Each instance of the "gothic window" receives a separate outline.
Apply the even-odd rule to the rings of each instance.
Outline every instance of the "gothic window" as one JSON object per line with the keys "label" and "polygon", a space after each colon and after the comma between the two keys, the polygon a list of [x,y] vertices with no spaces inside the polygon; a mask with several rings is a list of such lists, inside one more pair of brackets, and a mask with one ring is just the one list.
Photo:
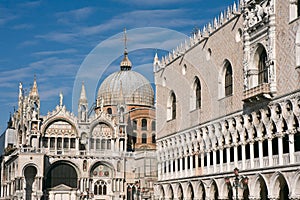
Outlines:
{"label": "gothic window", "polygon": [[107,195],[107,183],[104,181],[97,181],[94,186],[94,194],[97,195]]}
{"label": "gothic window", "polygon": [[232,95],[233,91],[233,78],[232,67],[230,63],[231,62],[226,62],[225,69],[226,69],[225,76],[225,96],[229,96]]}
{"label": "gothic window", "polygon": [[267,54],[265,49],[261,47],[262,48],[260,54],[259,54],[258,71],[258,83],[260,84],[269,82],[268,81],[268,69],[266,64],[267,58]]}
{"label": "gothic window", "polygon": [[142,119],[142,130],[147,130],[147,120],[146,119]]}
{"label": "gothic window", "polygon": [[168,120],[172,120],[176,118],[176,97],[174,93],[175,92],[171,92],[171,94],[168,101],[167,110],[167,118]]}
{"label": "gothic window", "polygon": [[148,134],[144,133],[142,135],[142,142],[143,144],[147,143],[147,135]]}
{"label": "gothic window", "polygon": [[194,90],[191,92],[193,92],[192,96],[192,100],[191,102],[192,106],[191,108],[192,110],[201,108],[201,86],[200,81],[198,77],[196,77],[194,82],[192,90]]}

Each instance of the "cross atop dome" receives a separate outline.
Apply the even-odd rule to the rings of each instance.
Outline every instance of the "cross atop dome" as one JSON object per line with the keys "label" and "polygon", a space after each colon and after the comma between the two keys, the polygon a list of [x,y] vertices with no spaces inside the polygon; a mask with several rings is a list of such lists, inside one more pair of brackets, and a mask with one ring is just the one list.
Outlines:
{"label": "cross atop dome", "polygon": [[128,57],[127,46],[127,41],[128,41],[126,33],[126,28],[124,28],[124,57],[120,64],[121,71],[131,70],[132,64]]}

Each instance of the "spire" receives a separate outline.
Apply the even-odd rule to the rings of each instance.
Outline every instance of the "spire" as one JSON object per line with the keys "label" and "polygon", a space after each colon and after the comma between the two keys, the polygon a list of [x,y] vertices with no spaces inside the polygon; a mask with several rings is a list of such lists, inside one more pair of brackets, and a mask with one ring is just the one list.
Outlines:
{"label": "spire", "polygon": [[80,95],[79,104],[83,104],[87,103],[86,90],[85,89],[84,82],[82,82],[81,92]]}
{"label": "spire", "polygon": [[127,46],[127,41],[126,28],[124,28],[124,55],[123,59],[120,64],[121,71],[131,70],[132,64],[128,57]]}
{"label": "spire", "polygon": [[63,95],[62,90],[59,94],[60,102],[59,101],[59,106],[62,107],[63,105]]}
{"label": "spire", "polygon": [[23,96],[23,86],[21,81],[19,84],[19,98],[22,98]]}
{"label": "spire", "polygon": [[38,93],[38,89],[36,79],[36,75],[34,75],[34,80],[33,85],[30,92],[30,97],[35,97],[39,96]]}
{"label": "spire", "polygon": [[159,64],[159,59],[156,51],[153,63],[153,65]]}

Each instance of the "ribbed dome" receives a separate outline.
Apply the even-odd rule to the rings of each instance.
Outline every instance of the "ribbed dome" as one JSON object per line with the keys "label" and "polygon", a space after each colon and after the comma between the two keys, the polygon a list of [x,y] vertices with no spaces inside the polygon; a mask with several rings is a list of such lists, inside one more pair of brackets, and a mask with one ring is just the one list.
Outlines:
{"label": "ribbed dome", "polygon": [[98,102],[103,102],[103,106],[116,105],[122,101],[128,105],[137,105],[150,106],[154,106],[154,92],[148,80],[142,75],[134,71],[128,70],[121,70],[114,73],[107,77],[102,83],[98,91],[97,98]]}

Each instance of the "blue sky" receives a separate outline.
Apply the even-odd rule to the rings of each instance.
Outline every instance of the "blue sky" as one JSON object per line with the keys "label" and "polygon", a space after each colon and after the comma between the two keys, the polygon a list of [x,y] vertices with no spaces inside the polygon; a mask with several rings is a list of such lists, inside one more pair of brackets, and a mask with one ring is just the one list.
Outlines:
{"label": "blue sky", "polygon": [[[70,111],[76,106],[77,82],[93,80],[88,76],[89,70],[88,65],[94,51],[98,54],[92,58],[105,61],[99,74],[91,74],[99,79],[93,87],[87,89],[89,96],[89,106],[94,102],[95,90],[103,78],[112,72],[117,70],[123,50],[122,32],[125,26],[127,30],[129,56],[133,64],[133,69],[141,73],[153,82],[151,62],[156,51],[160,56],[179,45],[178,41],[171,37],[162,36],[163,29],[179,35],[178,40],[182,39],[180,34],[189,36],[195,27],[202,28],[206,23],[210,22],[229,6],[233,4],[233,0],[93,0],[50,0],[30,1],[0,0],[0,7],[0,109],[0,133],[4,132],[10,112],[17,108],[18,88],[19,82],[23,82],[23,87],[29,91],[36,73],[41,103],[41,111],[44,115],[49,111],[53,110],[59,102],[59,93],[64,92],[64,103]],[[112,51],[106,51],[106,45],[110,45]],[[111,52],[114,56],[108,56]]]}

